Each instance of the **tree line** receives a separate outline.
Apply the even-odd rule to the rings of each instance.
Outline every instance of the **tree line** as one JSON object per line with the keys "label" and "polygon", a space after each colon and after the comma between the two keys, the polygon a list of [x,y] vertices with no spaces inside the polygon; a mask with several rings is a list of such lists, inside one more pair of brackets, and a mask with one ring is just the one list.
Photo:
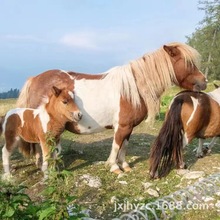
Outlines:
{"label": "tree line", "polygon": [[213,80],[213,79],[220,80],[220,0],[204,0],[198,2],[198,9],[204,11],[205,15],[203,19],[199,24],[195,31],[191,36],[187,36],[187,43],[194,48],[200,52],[202,59],[201,65],[201,69],[206,76],[210,79]]}
{"label": "tree line", "polygon": [[12,87],[9,91],[5,92],[1,92],[0,95],[0,99],[16,98],[18,98],[19,94],[19,89],[12,89]]}

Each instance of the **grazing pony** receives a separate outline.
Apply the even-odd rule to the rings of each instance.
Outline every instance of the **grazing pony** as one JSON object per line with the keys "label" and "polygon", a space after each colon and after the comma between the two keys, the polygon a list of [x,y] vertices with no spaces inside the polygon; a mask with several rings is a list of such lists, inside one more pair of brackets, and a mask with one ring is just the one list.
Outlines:
{"label": "grazing pony", "polygon": [[160,97],[167,88],[174,84],[180,87],[196,91],[204,90],[206,87],[206,79],[199,69],[199,55],[197,51],[191,47],[187,45],[179,43],[172,43],[164,46],[152,53],[146,54],[136,60],[130,61],[129,64],[112,68],[105,73],[93,75],[60,70],[50,70],[28,79],[23,87],[17,103],[18,106],[27,107],[37,107],[41,101],[41,95],[47,95],[50,91],[50,85],[53,84],[71,89],[73,84],[73,78],[75,85],[74,89],[76,96],[76,102],[83,114],[83,118],[78,124],[70,123],[67,124],[66,129],[74,133],[83,134],[88,134],[102,131],[106,129],[114,129],[114,135],[111,153],[107,161],[110,166],[110,171],[117,173],[124,171],[130,171],[130,167],[125,160],[125,148],[134,127],[147,118],[152,119],[159,111]]}
{"label": "grazing pony", "polygon": [[66,89],[61,90],[54,86],[51,91],[52,95],[48,98],[44,100],[44,104],[40,105],[37,109],[25,108],[19,108],[13,109],[7,112],[7,114],[1,118],[0,132],[4,134],[5,138],[5,144],[2,150],[2,156],[4,172],[4,177],[10,176],[9,159],[12,152],[18,144],[19,139],[22,139],[30,143],[40,143],[43,157],[42,170],[44,173],[47,169],[48,163],[47,159],[48,159],[50,152],[47,140],[47,136],[51,134],[50,138],[54,138],[58,149],[60,150],[60,135],[64,131],[66,122],[77,122],[81,119],[82,115],[74,101],[74,96],[73,92]]}
{"label": "grazing pony", "polygon": [[[168,174],[172,167],[183,168],[185,165],[183,161],[183,148],[195,138],[200,138],[200,142],[206,138],[220,136],[220,88],[218,88],[209,93],[186,91],[181,92],[175,96],[171,103],[164,122],[157,138],[151,147],[150,160],[150,174],[152,178],[162,177]],[[202,156],[202,146],[201,144],[197,150],[197,156]]]}

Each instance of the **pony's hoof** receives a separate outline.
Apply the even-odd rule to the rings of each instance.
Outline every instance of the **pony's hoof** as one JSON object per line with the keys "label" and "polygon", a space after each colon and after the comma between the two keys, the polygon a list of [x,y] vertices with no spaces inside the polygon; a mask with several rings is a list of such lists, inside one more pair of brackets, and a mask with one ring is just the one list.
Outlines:
{"label": "pony's hoof", "polygon": [[201,150],[203,151],[203,155],[206,155],[210,154],[211,150],[207,147],[205,147]]}
{"label": "pony's hoof", "polygon": [[201,154],[197,154],[196,157],[199,158],[203,158],[204,156],[202,152]]}
{"label": "pony's hoof", "polygon": [[118,175],[124,172],[121,171],[123,170],[120,170],[119,168],[113,171],[112,172]]}
{"label": "pony's hoof", "polygon": [[124,172],[131,172],[133,170],[128,166],[123,168]]}

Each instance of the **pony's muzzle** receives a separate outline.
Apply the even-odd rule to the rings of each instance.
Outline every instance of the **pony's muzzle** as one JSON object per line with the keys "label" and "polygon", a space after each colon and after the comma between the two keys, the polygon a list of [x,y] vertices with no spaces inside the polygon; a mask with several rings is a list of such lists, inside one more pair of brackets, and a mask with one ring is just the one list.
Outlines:
{"label": "pony's muzzle", "polygon": [[198,92],[202,90],[205,90],[207,87],[207,83],[206,82],[202,83],[197,83],[199,82],[195,83],[193,87],[193,91]]}

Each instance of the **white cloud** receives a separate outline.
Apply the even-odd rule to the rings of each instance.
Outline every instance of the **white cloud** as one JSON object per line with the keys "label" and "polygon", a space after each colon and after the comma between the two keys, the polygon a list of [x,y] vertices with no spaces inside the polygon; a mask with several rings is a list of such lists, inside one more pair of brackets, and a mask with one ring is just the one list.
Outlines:
{"label": "white cloud", "polygon": [[60,38],[59,42],[62,44],[75,48],[87,49],[92,50],[110,50],[114,49],[116,43],[117,47],[121,45],[122,41],[124,43],[128,40],[130,35],[127,33],[123,33],[119,31],[107,30],[94,30],[90,31],[80,31],[72,33],[66,34]]}
{"label": "white cloud", "polygon": [[44,40],[40,38],[30,35],[21,35],[11,34],[7,34],[9,35],[4,35],[0,36],[0,40],[1,39],[12,41],[22,41],[37,42],[44,42]]}
{"label": "white cloud", "polygon": [[76,47],[86,49],[98,49],[98,46],[96,40],[96,34],[93,32],[79,32],[77,33],[73,33],[67,34],[61,37],[60,42],[61,43],[68,46],[72,47]]}

